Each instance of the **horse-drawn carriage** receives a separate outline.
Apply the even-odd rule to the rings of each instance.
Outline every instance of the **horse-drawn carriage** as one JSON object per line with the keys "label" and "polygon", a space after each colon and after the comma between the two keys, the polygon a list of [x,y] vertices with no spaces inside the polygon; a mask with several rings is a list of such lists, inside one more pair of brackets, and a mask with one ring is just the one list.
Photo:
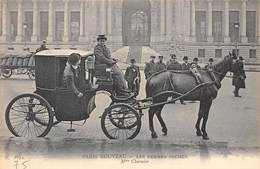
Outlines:
{"label": "horse-drawn carriage", "polygon": [[27,74],[31,80],[34,80],[35,78],[35,65],[34,54],[27,51],[21,51],[17,52],[9,52],[0,58],[0,69],[1,73],[4,78],[9,78],[15,73],[14,70],[16,70],[16,74]]}
{"label": "horse-drawn carriage", "polygon": [[[139,132],[141,125],[141,115],[130,105],[118,102],[125,102],[131,98],[116,98],[113,94],[113,81],[111,77],[112,72],[104,67],[93,67],[94,61],[93,53],[85,51],[73,50],[48,50],[39,52],[35,56],[35,61],[36,91],[33,93],[19,95],[12,100],[7,107],[6,112],[6,123],[12,134],[16,136],[29,137],[35,136],[40,137],[46,136],[53,126],[58,124],[63,121],[69,121],[71,125],[69,131],[75,131],[72,127],[74,121],[86,120],[95,107],[95,96],[98,91],[107,90],[105,91],[112,94],[110,96],[113,101],[101,116],[101,127],[106,136],[112,139],[130,139],[135,137]],[[80,89],[84,95],[82,98],[78,98],[71,90],[63,87],[62,84],[62,79],[63,73],[68,57],[72,53],[79,53],[81,56]],[[96,84],[99,86],[95,89],[90,87],[94,85],[93,79],[97,77]]]}
{"label": "horse-drawn carriage", "polygon": [[[179,99],[188,100],[200,100],[200,109],[198,119],[196,125],[196,132],[198,136],[203,136],[203,139],[208,139],[206,131],[206,124],[210,107],[212,103],[212,100],[216,98],[218,89],[215,85],[215,81],[210,78],[209,70],[200,70],[204,80],[204,83],[197,85],[195,79],[189,71],[163,71],[153,75],[147,82],[146,87],[147,98],[138,101],[134,96],[126,98],[119,98],[114,95],[113,81],[111,69],[107,68],[104,65],[94,66],[95,57],[92,52],[76,50],[46,50],[40,52],[35,55],[35,65],[36,91],[33,93],[20,95],[16,97],[8,104],[5,115],[6,123],[12,134],[16,136],[29,137],[42,137],[46,136],[53,126],[58,124],[63,121],[70,121],[70,128],[66,131],[71,132],[75,130],[72,127],[74,121],[79,121],[86,120],[95,107],[94,99],[97,92],[104,91],[109,93],[112,101],[109,107],[107,107],[101,116],[101,127],[105,135],[111,139],[132,139],[136,137],[140,131],[141,125],[142,110],[149,109],[149,121],[151,134],[153,138],[158,137],[153,127],[153,116],[156,115],[162,127],[162,132],[167,135],[167,128],[161,116],[161,111],[164,105],[174,102]],[[68,57],[71,53],[77,53],[81,55],[79,88],[83,94],[83,98],[78,98],[72,90],[62,86],[62,79],[64,70]],[[231,56],[226,56],[223,60],[216,64],[213,71],[219,81],[223,79],[226,73],[231,70],[233,59]],[[203,119],[202,127],[200,130],[200,125],[201,119]],[[184,81],[179,79],[184,77]],[[167,99],[170,95],[171,99]]]}

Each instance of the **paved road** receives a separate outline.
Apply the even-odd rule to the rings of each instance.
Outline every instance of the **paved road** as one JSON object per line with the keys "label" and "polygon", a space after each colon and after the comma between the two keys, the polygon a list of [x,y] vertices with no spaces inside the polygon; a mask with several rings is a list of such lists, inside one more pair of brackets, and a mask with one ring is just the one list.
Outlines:
{"label": "paved road", "polygon": [[[80,152],[85,150],[102,152],[109,149],[119,151],[118,147],[126,147],[120,149],[120,151],[133,152],[147,152],[151,148],[155,150],[159,145],[159,151],[163,154],[176,151],[187,156],[194,154],[199,155],[207,154],[209,150],[216,154],[230,154],[230,152],[239,152],[242,150],[253,152],[258,151],[260,136],[259,124],[260,114],[259,102],[260,96],[257,91],[260,85],[260,73],[254,73],[252,72],[247,74],[247,89],[241,91],[242,98],[234,98],[232,94],[233,87],[231,85],[231,79],[223,79],[222,87],[217,98],[214,102],[210,112],[207,129],[211,140],[205,142],[195,135],[194,125],[197,117],[198,107],[198,102],[192,103],[188,102],[185,106],[179,103],[165,106],[162,114],[168,128],[168,136],[160,136],[161,129],[156,118],[155,121],[155,128],[160,137],[156,140],[151,140],[148,128],[148,120],[147,111],[144,111],[144,116],[142,119],[142,128],[139,134],[134,141],[118,142],[107,140],[102,131],[100,125],[100,121],[99,117],[110,101],[108,97],[103,95],[98,95],[96,100],[97,108],[91,115],[84,126],[75,126],[76,133],[67,133],[66,130],[69,126],[64,123],[52,128],[46,139],[26,140],[19,138],[11,138],[11,134],[8,130],[5,124],[4,112],[7,105],[14,97],[22,93],[26,93],[34,91],[34,82],[26,79],[26,76],[22,77],[14,76],[14,79],[0,80],[0,135],[0,148],[5,149],[9,151],[11,146],[13,151],[28,149],[28,145],[32,151],[39,146],[39,142],[43,146],[42,151],[47,147],[49,152],[52,154],[58,150],[61,154],[65,151],[69,151],[72,149],[67,149],[70,145]],[[97,142],[95,150],[90,147]],[[144,90],[139,97],[144,99]],[[49,143],[52,145],[50,149]],[[131,147],[129,151],[127,147]]]}

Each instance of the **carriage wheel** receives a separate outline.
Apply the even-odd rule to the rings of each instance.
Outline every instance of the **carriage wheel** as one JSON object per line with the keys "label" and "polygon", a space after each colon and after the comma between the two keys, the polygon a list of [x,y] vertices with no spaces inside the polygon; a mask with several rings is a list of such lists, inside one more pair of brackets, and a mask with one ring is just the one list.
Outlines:
{"label": "carriage wheel", "polygon": [[29,70],[28,73],[28,75],[31,80],[35,80],[35,71],[33,70]]}
{"label": "carriage wheel", "polygon": [[141,128],[141,118],[137,111],[131,106],[121,103],[117,103],[119,104],[114,104],[107,108],[103,114],[102,113],[101,122],[101,126],[104,133],[109,139],[131,139],[135,138],[138,134]]}
{"label": "carriage wheel", "polygon": [[10,78],[12,74],[12,69],[2,69],[2,74],[4,78]]}
{"label": "carriage wheel", "polygon": [[47,135],[51,128],[53,124],[53,114],[52,109],[48,102],[45,99],[38,95],[34,94],[23,94],[16,97],[9,103],[5,113],[5,118],[8,129],[10,130],[12,134],[18,137],[43,137]]}

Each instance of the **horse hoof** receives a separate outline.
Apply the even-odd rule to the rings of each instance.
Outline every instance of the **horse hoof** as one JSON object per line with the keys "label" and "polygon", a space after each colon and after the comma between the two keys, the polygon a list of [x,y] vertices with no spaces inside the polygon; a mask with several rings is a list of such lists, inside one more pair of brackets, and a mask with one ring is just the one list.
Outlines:
{"label": "horse hoof", "polygon": [[157,134],[155,132],[151,134],[152,138],[158,138]]}
{"label": "horse hoof", "polygon": [[196,131],[196,135],[198,136],[202,136],[202,133],[200,131]]}
{"label": "horse hoof", "polygon": [[168,135],[167,134],[167,129],[162,129],[163,135],[164,136]]}
{"label": "horse hoof", "polygon": [[203,135],[203,140],[209,140],[209,138],[206,134],[204,137]]}

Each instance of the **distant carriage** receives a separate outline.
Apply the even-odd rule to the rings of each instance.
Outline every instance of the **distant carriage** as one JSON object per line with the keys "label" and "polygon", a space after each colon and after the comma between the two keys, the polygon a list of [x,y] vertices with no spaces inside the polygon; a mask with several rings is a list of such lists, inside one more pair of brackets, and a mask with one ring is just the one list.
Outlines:
{"label": "distant carriage", "polygon": [[14,70],[16,70],[17,74],[26,74],[28,75],[30,79],[34,80],[35,78],[35,70],[34,72],[35,67],[35,63],[34,54],[26,51],[21,51],[19,52],[11,52],[7,53],[0,57],[0,67],[1,73],[4,78],[9,78],[14,74]]}

